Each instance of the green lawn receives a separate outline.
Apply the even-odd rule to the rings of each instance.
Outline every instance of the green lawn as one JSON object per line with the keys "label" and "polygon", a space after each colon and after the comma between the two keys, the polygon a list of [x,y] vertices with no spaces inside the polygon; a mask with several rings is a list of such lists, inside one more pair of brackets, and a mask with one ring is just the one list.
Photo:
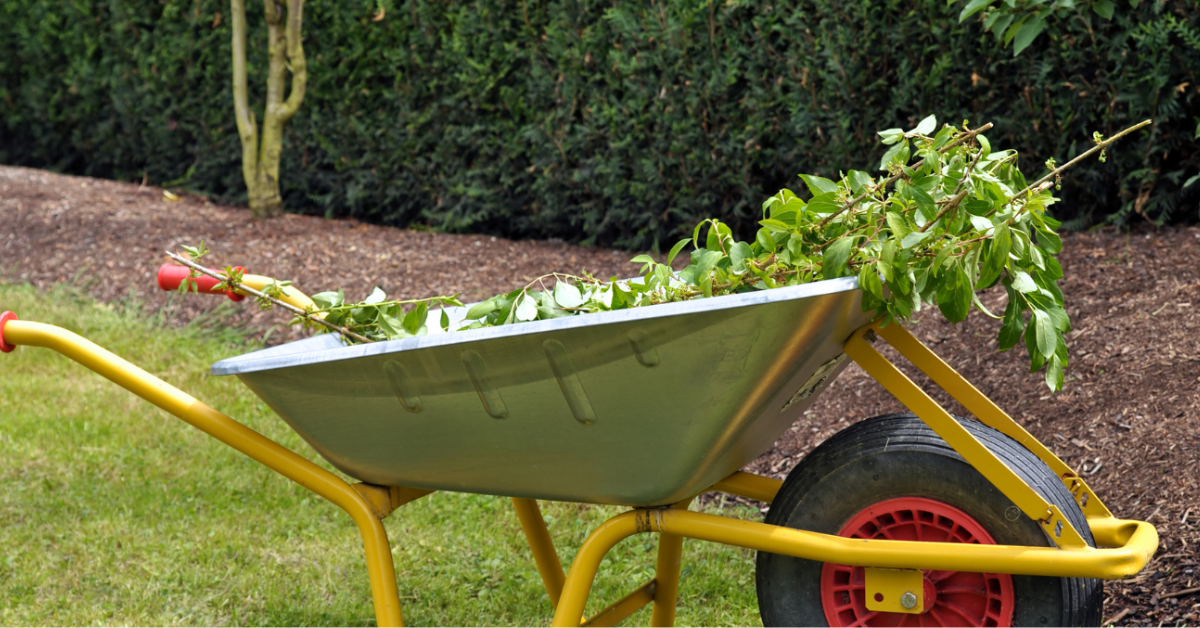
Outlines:
{"label": "green lawn", "polygon": [[[23,347],[0,357],[0,621],[5,625],[177,624],[374,625],[374,616],[359,535],[342,511],[74,363],[48,350]],[[406,622],[412,625],[547,624],[551,608],[507,498],[437,492],[401,508],[387,520]],[[0,309],[75,331],[309,458],[317,456],[236,379],[207,376],[211,362],[255,348],[221,325],[219,316],[181,329],[165,326],[136,303],[98,304],[65,287],[45,294],[26,286],[0,285]],[[751,551],[686,541],[678,620],[681,625],[758,625]],[[620,544],[605,561],[588,611],[593,613],[653,575],[655,538],[643,535]],[[542,502],[565,566],[589,531],[619,508]],[[647,624],[650,611],[644,609],[625,623]]]}

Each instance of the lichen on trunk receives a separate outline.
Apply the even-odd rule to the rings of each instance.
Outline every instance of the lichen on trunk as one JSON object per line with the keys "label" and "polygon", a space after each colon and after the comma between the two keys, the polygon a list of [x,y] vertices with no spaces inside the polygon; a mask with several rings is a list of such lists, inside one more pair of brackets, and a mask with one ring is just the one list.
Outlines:
{"label": "lichen on trunk", "polygon": [[[245,0],[231,0],[232,30],[233,89],[236,122],[242,147],[243,176],[247,187],[249,204],[253,218],[260,219],[277,214],[283,209],[279,186],[279,175],[284,125],[296,112],[303,101],[307,75],[301,36],[303,0],[287,0],[286,7],[275,0],[265,0],[264,5],[268,34],[268,66],[267,91],[261,133],[254,113],[248,104],[246,69],[246,35]],[[285,100],[287,72],[291,72],[291,88]]]}

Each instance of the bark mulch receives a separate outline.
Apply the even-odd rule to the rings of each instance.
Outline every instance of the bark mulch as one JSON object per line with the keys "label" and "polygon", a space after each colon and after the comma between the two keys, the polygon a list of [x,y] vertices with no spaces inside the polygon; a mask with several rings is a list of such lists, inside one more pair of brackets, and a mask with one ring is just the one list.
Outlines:
{"label": "bark mulch", "polygon": [[[1068,339],[1072,359],[1063,393],[1050,394],[1039,375],[1029,375],[1024,350],[996,351],[997,322],[977,314],[955,327],[935,312],[923,312],[911,329],[948,362],[1080,472],[1118,516],[1154,522],[1162,538],[1158,554],[1141,576],[1106,585],[1105,621],[1128,625],[1200,625],[1200,467],[1200,231],[1193,227],[1129,233],[1109,231],[1066,235],[1061,260],[1066,278],[1062,285],[1074,327]],[[197,196],[165,201],[162,189],[0,166],[0,280],[27,282],[44,287],[56,282],[81,282],[98,299],[115,300],[134,296],[157,308],[169,298],[154,287],[154,274],[164,259],[161,251],[207,240],[215,263],[241,265],[253,272],[292,280],[309,293],[341,285],[352,298],[364,296],[376,284],[392,295],[414,297],[461,292],[467,302],[512,289],[547,271],[589,271],[598,276],[627,276],[635,272],[630,253],[536,241],[515,242],[487,236],[438,234],[293,215],[253,223],[244,209],[219,206]],[[853,421],[903,409],[884,389],[853,364],[778,443],[746,469],[781,477],[813,447]],[[281,322],[280,314],[245,307],[237,319],[260,333]],[[179,319],[185,321],[215,306],[218,297],[183,297]],[[987,307],[1003,309],[1001,292],[982,296]],[[951,412],[966,413],[943,394],[934,394]],[[274,340],[296,337],[296,330],[276,329]],[[905,369],[919,383],[928,383],[910,367]]]}

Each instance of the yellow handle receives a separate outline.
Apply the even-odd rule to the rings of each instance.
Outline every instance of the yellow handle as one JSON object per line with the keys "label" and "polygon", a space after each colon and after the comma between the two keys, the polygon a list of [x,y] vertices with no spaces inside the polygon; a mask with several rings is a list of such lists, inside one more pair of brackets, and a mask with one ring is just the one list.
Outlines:
{"label": "yellow handle", "polygon": [[38,346],[53,350],[75,361],[335,504],[350,515],[358,527],[363,538],[378,626],[403,625],[391,552],[384,528],[368,502],[345,481],[284,447],[93,343],[69,331],[50,325],[29,321],[7,320],[0,331],[5,342],[14,345]]}

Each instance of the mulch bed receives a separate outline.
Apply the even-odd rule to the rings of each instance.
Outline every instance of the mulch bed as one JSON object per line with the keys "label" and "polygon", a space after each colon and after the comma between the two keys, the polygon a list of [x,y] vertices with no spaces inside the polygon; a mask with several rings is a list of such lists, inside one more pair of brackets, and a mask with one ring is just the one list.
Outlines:
{"label": "mulch bed", "polygon": [[[1074,328],[1068,338],[1072,359],[1063,393],[1049,394],[1040,375],[1029,375],[1023,348],[1000,354],[996,347],[997,322],[977,314],[954,327],[935,312],[924,313],[911,329],[943,358],[1083,474],[1116,515],[1154,522],[1162,538],[1158,554],[1141,576],[1107,585],[1104,618],[1125,625],[1200,624],[1200,486],[1200,336],[1200,231],[1193,227],[1128,233],[1109,231],[1067,235],[1060,259],[1067,279],[1062,284]],[[101,300],[117,300],[133,295],[156,308],[169,298],[154,288],[154,274],[164,259],[163,250],[207,240],[215,264],[241,265],[256,273],[291,279],[308,293],[341,285],[353,299],[365,296],[374,285],[402,297],[460,293],[467,302],[513,289],[548,271],[588,271],[598,276],[627,276],[635,272],[630,253],[536,241],[515,242],[487,236],[436,234],[292,215],[252,223],[245,209],[219,206],[197,196],[165,201],[162,189],[0,166],[0,279],[38,285],[75,281]],[[903,409],[883,388],[852,365],[774,447],[746,469],[781,477],[814,446],[854,421]],[[238,320],[260,332],[275,327],[274,340],[294,338],[299,331],[278,326],[281,315],[246,307]],[[179,320],[188,320],[215,305],[217,298],[192,296],[182,299]],[[1001,292],[982,296],[988,308],[1002,307]],[[951,412],[966,413],[944,395],[934,394]],[[919,384],[928,381],[906,368]]]}

